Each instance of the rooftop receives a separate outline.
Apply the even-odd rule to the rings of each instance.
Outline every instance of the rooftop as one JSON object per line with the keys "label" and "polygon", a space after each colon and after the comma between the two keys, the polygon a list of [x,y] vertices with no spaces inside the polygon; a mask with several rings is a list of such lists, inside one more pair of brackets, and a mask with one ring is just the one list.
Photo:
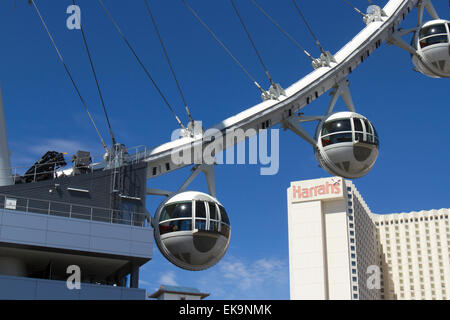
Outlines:
{"label": "rooftop", "polygon": [[152,298],[158,298],[161,294],[166,293],[186,294],[188,295],[201,296],[202,299],[208,296],[209,296],[209,294],[200,292],[200,290],[195,288],[185,287],[166,285],[161,285],[159,289],[149,297]]}

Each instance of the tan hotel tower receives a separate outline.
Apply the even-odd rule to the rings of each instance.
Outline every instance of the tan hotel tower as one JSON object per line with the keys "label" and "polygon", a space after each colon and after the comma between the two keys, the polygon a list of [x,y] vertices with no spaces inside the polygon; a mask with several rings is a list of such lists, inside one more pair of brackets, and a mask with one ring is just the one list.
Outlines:
{"label": "tan hotel tower", "polygon": [[372,213],[352,182],[336,177],[292,182],[287,191],[288,206],[290,288],[291,299],[450,299],[450,259],[449,252],[450,242],[449,209],[382,215]]}

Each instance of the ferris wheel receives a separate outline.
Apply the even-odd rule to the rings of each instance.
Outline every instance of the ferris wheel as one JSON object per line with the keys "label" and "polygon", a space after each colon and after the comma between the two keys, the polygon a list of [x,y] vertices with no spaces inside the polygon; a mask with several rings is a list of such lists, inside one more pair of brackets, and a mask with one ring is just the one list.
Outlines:
{"label": "ferris wheel", "polygon": [[[140,151],[133,155],[133,160],[146,163],[146,179],[151,179],[191,165],[192,173],[176,192],[147,187],[147,195],[162,195],[167,197],[158,208],[152,220],[156,244],[167,259],[179,267],[189,270],[203,270],[216,264],[224,255],[229,245],[231,230],[228,214],[216,197],[214,174],[214,155],[262,131],[277,125],[290,130],[312,145],[318,164],[330,174],[351,179],[360,178],[369,172],[377,160],[380,141],[374,124],[367,118],[357,112],[351,94],[347,76],[354,71],[383,43],[393,44],[410,53],[415,70],[426,76],[436,78],[450,78],[450,21],[440,18],[430,0],[389,0],[383,8],[371,3],[365,13],[353,7],[362,16],[365,26],[354,38],[335,53],[324,50],[305,20],[321,51],[320,57],[314,58],[297,44],[311,60],[313,71],[286,88],[274,82],[265,68],[271,86],[266,91],[257,83],[190,5],[182,1],[195,17],[254,83],[261,92],[261,102],[206,129],[201,127],[201,123],[193,119],[186,103],[186,110],[190,119],[188,125],[183,125],[163,96],[166,103],[181,127],[178,138],[154,148]],[[105,162],[91,165],[93,169],[101,168],[110,169],[126,165],[129,157],[124,146],[116,142],[110,128],[113,144],[112,148],[106,148]],[[301,111],[314,101],[328,92],[331,96],[325,115],[306,116]],[[186,191],[189,185],[200,173],[204,173],[208,184],[209,194],[193,191]],[[102,2],[99,0],[118,31],[158,90],[151,76]],[[417,25],[403,30],[400,26],[405,17],[412,12],[417,12]],[[235,3],[231,2],[262,65],[264,64]],[[267,12],[254,1],[250,0],[273,23],[287,36],[292,38]],[[306,122],[318,122],[315,134],[310,134],[302,125]],[[333,111],[340,96],[349,111],[339,112]],[[187,161],[174,161],[174,155],[188,154]],[[170,65],[167,52],[155,24],[162,47]],[[204,153],[211,155],[212,161],[204,161]],[[433,19],[425,22],[424,15],[426,11]],[[413,36],[410,43],[402,38],[409,35]],[[150,8],[146,6],[154,24]],[[247,132],[243,136],[236,132]],[[171,70],[176,80],[172,65]]]}
{"label": "ferris wheel", "polygon": [[[334,54],[323,52],[319,58],[313,60],[313,71],[284,90],[274,84],[263,96],[263,102],[217,124],[213,128],[226,137],[239,130],[253,129],[257,132],[278,124],[294,132],[308,142],[314,147],[316,157],[321,167],[331,174],[353,179],[361,177],[368,173],[374,165],[378,155],[379,139],[374,125],[365,117],[356,112],[346,77],[368,58],[371,53],[380,47],[383,42],[394,44],[410,53],[415,70],[429,77],[440,78],[450,77],[450,22],[440,18],[430,1],[413,1],[391,0],[382,8],[372,4],[363,16],[366,27],[339,51]],[[201,270],[217,263],[224,254],[228,246],[229,225],[222,223],[227,232],[216,231],[218,246],[211,243],[209,249],[205,252],[194,247],[189,250],[190,256],[182,256],[186,243],[195,243],[197,229],[167,233],[164,229],[170,220],[165,215],[166,210],[178,210],[182,207],[198,208],[199,200],[195,200],[190,204],[191,200],[207,196],[200,193],[183,192],[192,178],[202,171],[206,173],[211,195],[215,196],[212,166],[201,164],[196,166],[192,175],[175,196],[170,197],[158,210],[154,218],[155,238],[163,255],[176,265],[189,270]],[[193,148],[200,141],[206,147],[208,141],[215,141],[218,137],[197,132],[192,132],[176,141],[170,142],[150,151],[142,157],[149,163],[148,178],[166,173],[177,168],[166,170],[171,154]],[[331,89],[331,97],[326,114],[315,116],[305,116],[299,111]],[[416,8],[418,16],[416,27],[404,30],[399,28],[400,23]],[[214,219],[220,210],[214,209],[213,200],[203,201],[208,209],[208,221],[221,222]],[[313,138],[302,126],[302,122],[319,121]],[[340,96],[349,110],[344,112],[332,112]],[[410,33],[414,35],[410,46],[402,37]],[[424,23],[423,16],[425,9],[433,19]],[[179,208],[169,204],[175,201],[179,201],[183,198]],[[157,190],[149,190],[149,194],[162,194]],[[214,230],[210,224],[209,232]]]}

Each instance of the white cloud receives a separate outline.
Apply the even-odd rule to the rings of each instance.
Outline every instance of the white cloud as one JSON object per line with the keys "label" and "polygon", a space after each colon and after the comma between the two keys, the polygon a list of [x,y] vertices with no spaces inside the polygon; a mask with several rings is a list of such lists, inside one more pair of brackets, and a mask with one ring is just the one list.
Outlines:
{"label": "white cloud", "polygon": [[176,280],[176,274],[172,270],[161,275],[159,282],[160,283],[163,285],[169,285],[178,286],[178,282]]}
{"label": "white cloud", "polygon": [[98,146],[93,146],[89,143],[87,144],[76,140],[68,139],[59,139],[53,138],[51,139],[45,139],[41,141],[37,144],[30,145],[27,149],[27,151],[33,154],[39,155],[43,155],[46,151],[50,150],[54,150],[60,152],[65,152],[69,155],[73,154],[79,150],[83,150],[93,152],[95,153],[99,151]]}
{"label": "white cloud", "polygon": [[151,284],[150,282],[140,279],[139,280],[139,286],[150,286]]}
{"label": "white cloud", "polygon": [[91,142],[85,143],[74,139],[54,138],[45,138],[37,140],[31,139],[27,141],[23,141],[19,143],[11,143],[10,148],[12,151],[11,157],[12,167],[17,168],[19,172],[27,169],[33,165],[40,157],[50,150],[54,150],[58,152],[64,152],[68,154],[65,157],[67,163],[70,164],[71,157],[79,150],[90,151],[94,162],[98,162],[103,160],[103,155],[104,151],[101,146],[101,144],[96,144]]}
{"label": "white cloud", "polygon": [[274,296],[276,292],[286,296],[289,291],[288,266],[287,262],[274,258],[264,258],[253,261],[248,261],[231,257],[223,259],[219,264],[201,274],[196,283],[198,289],[211,293],[211,299],[269,299]]}

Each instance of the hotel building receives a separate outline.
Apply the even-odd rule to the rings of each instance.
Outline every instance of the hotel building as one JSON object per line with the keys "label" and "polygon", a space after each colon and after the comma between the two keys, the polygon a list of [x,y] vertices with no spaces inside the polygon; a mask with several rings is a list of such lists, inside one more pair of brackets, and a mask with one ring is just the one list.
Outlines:
{"label": "hotel building", "polygon": [[450,244],[449,213],[448,209],[384,215],[372,213],[353,183],[338,177],[292,182],[287,191],[288,207],[290,285],[291,299],[347,299],[360,300],[395,299],[450,299],[450,283],[449,248]]}

